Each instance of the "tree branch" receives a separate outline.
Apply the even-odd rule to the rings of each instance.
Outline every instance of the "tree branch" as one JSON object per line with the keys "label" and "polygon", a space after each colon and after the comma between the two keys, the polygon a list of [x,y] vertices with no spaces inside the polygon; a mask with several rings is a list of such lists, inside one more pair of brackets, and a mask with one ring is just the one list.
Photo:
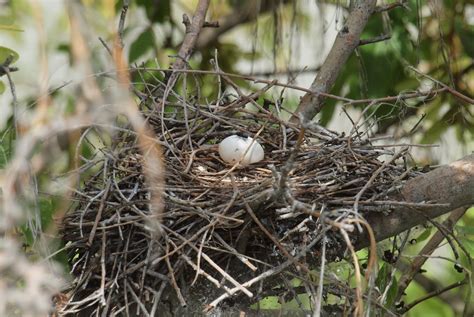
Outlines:
{"label": "tree branch", "polygon": [[461,280],[463,281],[458,281],[450,285],[438,290],[436,290],[423,296],[416,300],[411,303],[410,303],[399,310],[398,313],[403,314],[410,310],[411,309],[418,304],[424,301],[437,296],[452,289],[462,286],[467,284],[469,282],[466,280]]}
{"label": "tree branch", "polygon": [[[397,199],[403,201],[416,203],[427,202],[434,202],[442,204],[449,204],[449,206],[439,206],[426,209],[417,209],[409,206],[401,207],[387,215],[380,213],[372,213],[365,217],[375,233],[377,241],[393,236],[424,222],[428,219],[432,219],[461,207],[467,208],[474,203],[474,154],[472,154],[450,164],[438,168],[428,173],[414,178],[408,181],[403,187]],[[366,247],[370,244],[366,234],[361,234],[358,238],[356,245],[358,249]]]}
{"label": "tree branch", "polygon": [[[398,291],[397,296],[395,302],[398,302],[406,289],[422,267],[431,254],[437,249],[439,245],[445,238],[445,233],[438,230],[424,246],[422,250],[419,252],[419,256],[415,258],[411,264],[409,269],[405,270],[404,274],[400,278],[398,285]],[[465,208],[458,208],[453,210],[450,216],[442,225],[448,232],[452,232],[454,226],[461,217],[465,214],[466,210]]]}
{"label": "tree branch", "polygon": [[184,38],[183,42],[178,53],[178,57],[173,64],[172,69],[174,70],[179,69],[183,69],[187,61],[190,57],[196,45],[197,40],[203,26],[205,22],[205,18],[207,10],[208,9],[210,0],[199,0],[196,10],[191,22],[186,15],[183,15],[183,22],[186,28],[186,34]]}
{"label": "tree branch", "polygon": [[360,44],[360,36],[375,8],[377,0],[364,0],[358,2],[351,11],[345,25],[339,32],[329,54],[322,66],[320,71],[310,87],[311,93],[306,93],[301,100],[294,115],[291,119],[292,122],[298,122],[301,115],[304,120],[310,120],[321,110],[325,98],[320,94],[329,92],[336,80],[342,68],[354,50]]}

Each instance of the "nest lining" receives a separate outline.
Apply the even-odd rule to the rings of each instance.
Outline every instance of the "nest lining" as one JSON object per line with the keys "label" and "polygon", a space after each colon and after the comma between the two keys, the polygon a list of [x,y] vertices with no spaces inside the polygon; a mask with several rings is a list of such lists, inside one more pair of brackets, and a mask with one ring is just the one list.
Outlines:
{"label": "nest lining", "polygon": [[[243,107],[249,96],[240,96],[229,104],[212,107],[181,102],[175,108],[186,109],[186,117],[175,110],[163,113],[154,111],[151,104],[142,104],[143,112],[154,129],[163,147],[166,168],[165,209],[161,218],[161,235],[158,239],[149,229],[148,222],[150,218],[149,193],[142,170],[143,159],[132,133],[120,133],[113,149],[100,149],[107,154],[100,158],[98,171],[86,180],[75,198],[76,204],[63,220],[61,233],[64,241],[70,244],[69,255],[74,281],[69,293],[70,297],[62,312],[122,313],[133,307],[149,314],[156,310],[170,288],[182,305],[187,302],[181,291],[196,278],[208,280],[216,290],[223,293],[268,270],[284,263],[288,258],[262,230],[262,224],[289,253],[296,254],[320,237],[325,225],[318,215],[338,220],[354,216],[354,205],[357,200],[359,214],[390,211],[390,194],[397,191],[404,181],[419,174],[399,163],[407,151],[394,152],[386,148],[372,145],[370,140],[357,134],[346,136],[315,125],[307,127],[302,142],[298,143],[300,129],[295,125],[284,122],[266,109],[251,114]],[[216,143],[235,132],[254,137],[265,149],[265,160],[246,167],[230,167],[219,158]],[[235,261],[251,274],[234,276],[232,272],[222,273]],[[380,160],[381,155],[392,157],[393,162],[387,164]],[[260,225],[249,216],[249,208],[255,213]],[[339,243],[336,237],[328,243]],[[243,286],[237,293],[245,293]],[[208,298],[206,304],[215,299]],[[370,185],[366,186],[375,173]]]}

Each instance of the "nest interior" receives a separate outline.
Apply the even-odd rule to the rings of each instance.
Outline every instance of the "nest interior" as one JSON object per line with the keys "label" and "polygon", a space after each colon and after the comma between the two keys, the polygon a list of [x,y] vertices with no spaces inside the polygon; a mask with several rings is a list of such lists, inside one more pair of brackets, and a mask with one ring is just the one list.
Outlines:
{"label": "nest interior", "polygon": [[[164,155],[166,174],[163,196],[165,206],[160,218],[160,231],[158,235],[150,230],[150,199],[149,190],[143,170],[143,158],[133,132],[122,132],[115,136],[112,146],[100,149],[101,155],[87,161],[91,171],[74,196],[75,203],[62,221],[62,238],[67,245],[73,279],[67,303],[62,309],[63,314],[86,311],[103,315],[127,313],[132,307],[144,315],[156,315],[161,304],[172,297],[182,305],[189,304],[188,291],[192,284],[204,280],[210,288],[201,293],[200,303],[212,308],[231,297],[242,296],[257,299],[269,294],[257,289],[257,281],[280,281],[290,273],[294,278],[305,274],[294,264],[318,263],[319,243],[324,236],[329,248],[339,249],[344,244],[334,228],[337,223],[372,212],[390,212],[389,198],[408,179],[419,174],[404,164],[406,149],[394,151],[388,146],[373,145],[370,138],[355,127],[350,135],[336,133],[311,122],[303,128],[280,119],[278,115],[284,108],[277,104],[269,109],[259,107],[255,101],[259,96],[254,93],[247,95],[238,90],[235,95],[229,94],[214,103],[207,103],[178,96],[163,109],[157,109],[157,99],[149,93],[141,93],[141,110],[156,134]],[[264,147],[265,160],[245,167],[226,165],[219,157],[217,147],[219,141],[232,134],[241,134],[253,137]],[[254,103],[259,110],[248,110],[247,103]]]}

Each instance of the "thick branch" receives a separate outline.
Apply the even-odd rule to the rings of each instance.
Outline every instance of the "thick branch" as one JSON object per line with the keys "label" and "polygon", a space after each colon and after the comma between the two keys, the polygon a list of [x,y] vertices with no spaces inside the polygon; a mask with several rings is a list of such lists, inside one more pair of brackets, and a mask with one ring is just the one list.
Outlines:
{"label": "thick branch", "polygon": [[311,120],[321,109],[325,98],[319,93],[328,93],[331,89],[344,65],[354,50],[360,44],[360,36],[375,8],[376,0],[364,0],[356,3],[350,13],[345,25],[339,32],[329,54],[322,66],[320,71],[310,87],[311,93],[306,93],[301,100],[295,114],[290,120],[295,123],[299,121],[299,116],[302,116],[304,120]]}
{"label": "thick branch", "polygon": [[[424,202],[434,202],[442,204],[449,204],[449,207],[435,207],[428,209],[418,209],[407,207],[402,207],[386,215],[379,213],[373,213],[367,216],[366,219],[372,227],[375,233],[377,241],[393,236],[417,225],[426,222],[426,220],[434,218],[460,207],[468,207],[474,203],[474,154],[470,154],[462,159],[445,166],[436,169],[426,174],[417,177],[408,181],[402,189],[399,199],[403,201],[419,203]],[[357,244],[358,249],[369,245],[369,241],[364,233],[359,238]]]}

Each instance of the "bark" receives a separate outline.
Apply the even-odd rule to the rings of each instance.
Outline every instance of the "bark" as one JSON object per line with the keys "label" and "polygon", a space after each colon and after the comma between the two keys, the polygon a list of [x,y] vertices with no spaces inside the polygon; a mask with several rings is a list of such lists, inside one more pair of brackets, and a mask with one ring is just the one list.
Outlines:
{"label": "bark", "polygon": [[333,45],[317,76],[310,87],[311,93],[306,93],[302,98],[291,121],[297,123],[301,116],[303,120],[310,120],[321,110],[325,97],[320,93],[329,93],[346,62],[354,50],[360,44],[360,36],[375,8],[376,0],[357,1],[352,9],[343,28],[339,32]]}
{"label": "bark", "polygon": [[199,35],[204,24],[207,10],[208,9],[210,0],[200,0],[197,5],[192,21],[189,21],[186,15],[183,16],[183,22],[186,28],[186,34],[182,44],[178,53],[178,57],[172,66],[173,70],[179,70],[184,68],[187,62],[192,54],[197,42]]}
{"label": "bark", "polygon": [[[443,204],[450,204],[446,207],[435,207],[428,209],[417,209],[410,207],[401,207],[386,215],[379,213],[370,214],[366,218],[374,231],[377,242],[400,233],[417,225],[461,207],[468,207],[474,204],[474,153],[445,166],[440,167],[426,174],[422,175],[410,180],[404,185],[398,198],[402,201],[419,203],[424,202],[433,202]],[[366,235],[363,234],[358,237],[357,247],[360,249],[369,245],[369,241]]]}

